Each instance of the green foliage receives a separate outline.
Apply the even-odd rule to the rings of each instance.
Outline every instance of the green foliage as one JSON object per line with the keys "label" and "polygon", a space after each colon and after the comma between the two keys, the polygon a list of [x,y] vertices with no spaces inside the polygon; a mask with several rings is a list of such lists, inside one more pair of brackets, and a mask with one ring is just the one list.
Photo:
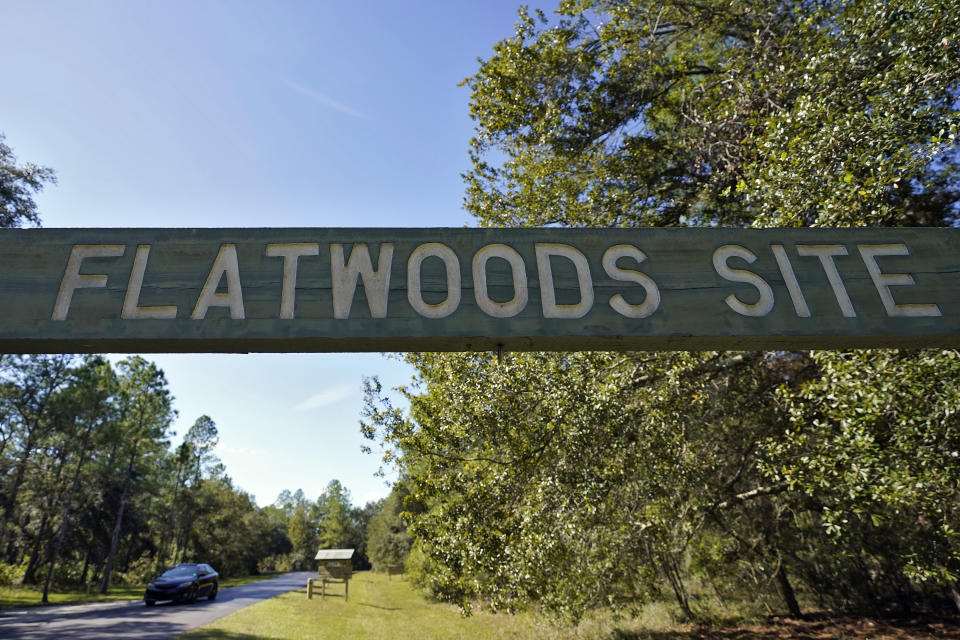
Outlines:
{"label": "green foliage", "polygon": [[100,356],[0,356],[0,538],[0,580],[44,586],[37,596],[45,602],[53,590],[84,588],[107,581],[142,584],[172,562],[197,560],[209,562],[227,576],[256,572],[261,558],[290,551],[284,523],[275,522],[269,509],[259,510],[251,497],[235,488],[212,453],[216,440],[216,424],[207,416],[200,418],[175,450],[170,447],[173,400],[160,369],[141,358],[129,358],[114,366]]}
{"label": "green foliage", "polygon": [[[133,562],[118,576],[116,580],[118,584],[133,586],[142,586],[153,580],[161,571],[156,559],[148,554],[145,554]],[[78,582],[74,581],[65,584],[75,584]]]}
{"label": "green foliage", "polygon": [[[437,594],[435,577],[438,573],[438,567],[425,550],[423,544],[413,540],[405,562],[405,574],[410,583],[429,596]],[[470,612],[469,606],[463,609]]]}
{"label": "green foliage", "polygon": [[328,485],[317,501],[320,523],[317,541],[321,549],[354,548],[358,542],[357,532],[351,518],[350,493],[339,481],[334,479]]}
{"label": "green foliage", "polygon": [[353,536],[349,544],[351,548],[355,548],[355,553],[352,559],[353,570],[368,570],[372,568],[369,552],[370,526],[372,521],[383,508],[384,498],[373,501],[368,501],[363,507],[351,507],[350,511],[351,525]]}
{"label": "green foliage", "polygon": [[[957,507],[960,490],[960,354],[953,350],[916,352],[888,350],[851,353],[817,352],[812,355],[823,376],[810,380],[798,389],[779,393],[796,426],[776,441],[762,443],[774,463],[765,469],[767,474],[785,482],[795,491],[816,498],[816,521],[837,548],[860,559],[861,568],[851,579],[871,585],[872,591],[910,591],[910,583],[950,584],[960,575],[960,511]],[[877,583],[877,576],[884,576],[888,583]]]}
{"label": "green foliage", "polygon": [[412,541],[403,518],[404,504],[409,492],[402,481],[393,485],[390,495],[379,506],[377,513],[371,518],[367,530],[367,554],[375,570],[384,572],[389,565],[405,565],[410,552]]}
{"label": "green foliage", "polygon": [[309,557],[316,547],[317,543],[317,537],[313,521],[308,512],[302,505],[298,505],[291,517],[287,525],[287,530],[290,541],[293,547],[293,552],[298,554],[304,558]]}
{"label": "green foliage", "polygon": [[[435,567],[430,586],[436,595],[467,607],[480,596],[494,608],[512,610],[536,600],[544,608],[574,619],[596,606],[635,609],[668,585],[691,616],[694,612],[682,582],[690,541],[706,526],[727,521],[724,513],[746,501],[740,495],[769,495],[781,490],[757,474],[754,440],[783,428],[783,416],[766,402],[785,376],[793,376],[807,364],[805,359],[764,360],[763,354],[634,354],[580,353],[560,355],[512,354],[502,365],[486,354],[420,354],[407,356],[420,370],[422,388],[407,390],[411,419],[404,419],[370,390],[368,435],[381,438],[388,446],[387,453],[409,472],[409,492],[426,508],[411,515],[410,529]],[[770,547],[761,530],[762,549]]]}
{"label": "green foliage", "polygon": [[[689,585],[709,585],[719,601],[742,597],[799,615],[804,598],[829,606],[870,610],[936,608],[952,597],[960,608],[957,559],[957,372],[953,352],[510,354],[501,365],[488,354],[408,354],[419,375],[414,385],[399,391],[411,408],[403,412],[373,380],[368,385],[364,432],[383,446],[385,463],[397,466],[419,510],[408,514],[419,578],[434,595],[468,609],[479,600],[495,609],[515,610],[531,603],[573,620],[598,607],[633,610],[666,592],[688,619],[711,614]],[[475,126],[465,204],[483,225],[650,226],[956,225],[960,204],[956,139],[960,122],[960,5],[956,0],[813,2],[563,0],[553,17],[522,11],[514,36],[500,42],[467,83]]]}
{"label": "green foliage", "polygon": [[115,515],[101,581],[101,593],[106,593],[109,588],[123,530],[124,518],[140,488],[149,481],[168,451],[169,443],[167,437],[176,414],[163,372],[154,364],[138,356],[133,356],[118,363],[115,419],[107,424],[108,438],[113,447],[113,454],[105,469],[117,479],[118,495],[109,507]]}
{"label": "green foliage", "polygon": [[211,563],[224,577],[248,575],[257,573],[261,559],[269,554],[273,528],[268,518],[258,510],[251,496],[235,488],[228,477],[215,477],[201,481],[197,496],[197,514],[193,523],[189,559]]}
{"label": "green foliage", "polygon": [[372,502],[362,507],[353,507],[350,502],[350,492],[337,480],[332,480],[315,502],[310,502],[300,488],[292,493],[288,490],[283,491],[273,505],[262,510],[267,519],[275,525],[270,539],[268,556],[262,560],[261,567],[274,568],[279,570],[293,568],[309,569],[315,566],[315,556],[319,548],[350,548],[355,550],[352,562],[354,570],[370,569],[367,553],[367,537],[368,525],[377,513],[380,503]]}
{"label": "green foliage", "polygon": [[43,189],[45,183],[56,183],[55,173],[49,168],[30,163],[18,164],[12,149],[4,143],[5,137],[0,133],[0,227],[17,227],[27,223],[39,225],[40,221],[33,195]]}
{"label": "green foliage", "polygon": [[956,210],[902,206],[906,192],[923,193],[925,188],[953,194],[945,204],[957,201],[958,185],[935,184],[944,167],[930,163],[934,157],[945,161],[948,175],[956,175],[956,156],[946,153],[956,145],[960,115],[957,108],[960,21],[955,0],[787,3],[732,0],[707,3],[585,0],[560,2],[555,21],[522,12],[515,36],[496,44],[494,53],[466,83],[471,88],[471,114],[478,124],[472,146],[473,169],[467,174],[467,206],[482,223],[496,225],[602,225],[752,224],[758,226],[916,224],[937,224],[956,217]]}
{"label": "green foliage", "polygon": [[259,560],[257,567],[258,573],[277,572],[285,572],[297,570],[293,554],[288,552],[283,554],[275,554],[264,557]]}
{"label": "green foliage", "polygon": [[0,585],[7,586],[18,585],[22,583],[27,567],[25,564],[16,565],[0,562]]}

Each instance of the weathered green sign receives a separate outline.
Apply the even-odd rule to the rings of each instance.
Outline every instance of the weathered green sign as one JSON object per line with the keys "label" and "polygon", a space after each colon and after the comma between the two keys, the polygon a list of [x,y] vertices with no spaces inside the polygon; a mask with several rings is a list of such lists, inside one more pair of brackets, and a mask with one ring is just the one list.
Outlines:
{"label": "weathered green sign", "polygon": [[250,228],[246,229],[49,229],[0,231],[0,352],[177,352],[467,350],[706,349],[901,346],[960,346],[960,229],[490,229]]}

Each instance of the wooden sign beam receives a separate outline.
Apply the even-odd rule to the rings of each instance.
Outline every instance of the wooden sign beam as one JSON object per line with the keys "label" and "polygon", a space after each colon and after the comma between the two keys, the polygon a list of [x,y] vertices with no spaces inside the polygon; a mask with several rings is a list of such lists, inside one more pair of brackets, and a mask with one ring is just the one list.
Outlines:
{"label": "wooden sign beam", "polygon": [[295,352],[653,349],[960,347],[960,229],[898,228],[848,229],[495,229],[248,228],[231,229],[0,229],[0,352]]}

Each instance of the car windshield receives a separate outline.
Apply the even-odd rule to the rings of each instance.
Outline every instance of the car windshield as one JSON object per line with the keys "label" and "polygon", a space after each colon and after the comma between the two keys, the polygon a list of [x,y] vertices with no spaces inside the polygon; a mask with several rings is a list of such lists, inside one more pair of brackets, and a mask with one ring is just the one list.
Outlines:
{"label": "car windshield", "polygon": [[163,578],[192,577],[198,573],[197,566],[177,566],[166,571],[160,576]]}

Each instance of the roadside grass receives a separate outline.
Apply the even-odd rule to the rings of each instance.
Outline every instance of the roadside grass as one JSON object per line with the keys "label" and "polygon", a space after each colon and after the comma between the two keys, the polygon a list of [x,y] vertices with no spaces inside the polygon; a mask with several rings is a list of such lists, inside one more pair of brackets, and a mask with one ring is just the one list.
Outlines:
{"label": "roadside grass", "polygon": [[[144,591],[143,587],[123,587],[111,587],[105,596],[94,589],[89,593],[83,590],[54,592],[48,593],[49,605],[76,604],[142,598]],[[14,609],[38,606],[42,606],[42,586],[24,585],[22,586],[0,586],[0,610]]]}
{"label": "roadside grass", "polygon": [[[49,605],[77,604],[123,600],[137,600],[143,597],[145,585],[140,586],[117,586],[109,588],[107,594],[100,594],[96,587],[92,587],[89,592],[84,589],[50,592],[48,596]],[[23,585],[21,586],[0,586],[0,610],[17,609],[38,606],[42,606],[42,586]],[[227,588],[264,580],[274,577],[279,574],[262,574],[254,576],[247,576],[225,579],[220,581],[220,588]]]}
{"label": "roadside grass", "polygon": [[349,601],[345,601],[342,585],[328,585],[328,595],[322,600],[317,589],[312,599],[307,599],[306,584],[302,589],[275,597],[231,614],[207,626],[179,637],[191,640],[245,640],[255,638],[284,639],[340,640],[355,638],[389,638],[393,640],[420,640],[456,638],[465,640],[495,638],[531,639],[544,637],[532,615],[511,616],[477,613],[465,619],[455,607],[427,601],[404,580],[370,572],[358,572],[350,581]]}
{"label": "roadside grass", "polygon": [[464,617],[456,607],[427,600],[406,581],[370,572],[359,572],[350,581],[349,601],[345,601],[341,584],[328,587],[328,597],[321,599],[317,588],[312,599],[307,599],[306,584],[302,589],[275,597],[231,614],[207,626],[178,637],[183,640],[299,640],[306,637],[315,640],[386,638],[393,640],[424,640],[456,638],[462,640],[497,638],[517,640],[571,640],[662,637],[648,634],[681,629],[669,611],[660,605],[634,619],[616,621],[602,614],[586,619],[577,628],[555,624],[532,612],[524,612],[512,615],[475,611],[472,616]]}
{"label": "roadside grass", "polygon": [[456,607],[426,600],[407,581],[362,571],[351,580],[349,602],[344,600],[342,586],[336,584],[324,600],[316,593],[312,600],[307,599],[306,588],[278,596],[235,612],[203,628],[178,636],[178,640],[363,640],[385,638],[392,640],[486,639],[541,640],[782,640],[797,638],[828,640],[960,640],[960,619],[938,620],[924,619],[891,621],[813,613],[800,620],[767,615],[758,618],[718,620],[712,624],[693,624],[680,621],[679,608],[672,602],[654,602],[645,606],[637,617],[615,619],[604,611],[589,615],[576,627],[554,624],[531,612],[513,615],[476,612],[470,617],[463,617]]}
{"label": "roadside grass", "polygon": [[282,572],[273,572],[271,573],[267,573],[230,578],[220,580],[219,585],[220,588],[228,588],[257,582],[274,578],[282,574]]}

